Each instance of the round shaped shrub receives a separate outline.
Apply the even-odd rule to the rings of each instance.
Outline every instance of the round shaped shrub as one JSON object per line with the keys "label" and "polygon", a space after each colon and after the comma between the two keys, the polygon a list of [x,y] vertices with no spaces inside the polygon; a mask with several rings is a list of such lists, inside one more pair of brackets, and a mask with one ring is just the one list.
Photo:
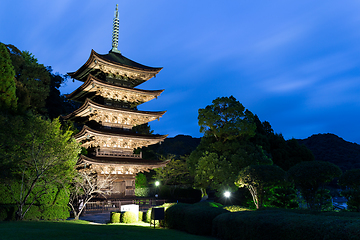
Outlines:
{"label": "round shaped shrub", "polygon": [[118,212],[111,212],[110,221],[112,223],[120,223],[120,213]]}
{"label": "round shaped shrub", "polygon": [[123,223],[132,223],[137,222],[136,214],[132,212],[128,211],[127,211],[123,213],[122,213],[120,217],[120,222]]}

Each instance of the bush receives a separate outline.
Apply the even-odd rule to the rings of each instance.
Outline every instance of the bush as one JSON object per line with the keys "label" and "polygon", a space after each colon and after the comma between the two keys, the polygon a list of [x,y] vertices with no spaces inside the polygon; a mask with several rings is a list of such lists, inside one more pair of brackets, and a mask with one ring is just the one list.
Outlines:
{"label": "bush", "polygon": [[121,223],[132,223],[137,222],[137,218],[135,213],[130,211],[125,211],[127,212],[121,213],[120,220]]}
{"label": "bush", "polygon": [[190,204],[177,204],[172,206],[166,211],[165,216],[165,224],[167,227],[185,231],[192,234],[203,235],[210,235],[212,230],[212,220],[217,216],[224,213],[229,212],[226,210],[221,208],[221,204],[205,202],[206,203]]}
{"label": "bush", "polygon": [[319,213],[317,214],[310,214],[306,213],[300,214],[293,211],[288,211],[277,209],[270,210],[250,211],[228,213],[217,216],[213,221],[213,236],[222,239],[246,240],[253,239],[270,239],[285,240],[290,239],[294,240],[311,239],[317,240],[330,239],[357,239],[360,231],[360,219],[353,217],[342,217],[343,215],[332,217],[328,215]]}
{"label": "bush", "polygon": [[222,208],[230,212],[234,212],[245,211],[250,211],[252,210],[244,207],[243,207],[235,205],[231,205],[233,206],[225,206]]}
{"label": "bush", "polygon": [[120,223],[120,215],[122,215],[118,212],[111,212],[110,219],[110,223]]}
{"label": "bush", "polygon": [[135,196],[138,197],[149,197],[150,195],[150,188],[144,187],[142,188],[135,188]]}

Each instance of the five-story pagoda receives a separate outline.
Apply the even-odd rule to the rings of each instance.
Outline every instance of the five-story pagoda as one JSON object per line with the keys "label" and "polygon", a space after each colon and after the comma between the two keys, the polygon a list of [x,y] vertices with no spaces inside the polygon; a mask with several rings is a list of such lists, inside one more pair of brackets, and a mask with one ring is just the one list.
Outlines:
{"label": "five-story pagoda", "polygon": [[135,182],[135,177],[138,172],[165,166],[166,162],[142,159],[142,154],[134,154],[134,149],[158,143],[165,139],[167,135],[154,135],[136,134],[132,131],[133,127],[158,119],[166,112],[159,112],[141,111],[137,110],[137,106],[158,97],[164,90],[151,91],[134,88],[155,76],[163,68],[155,68],[142,65],[123,56],[118,49],[119,20],[118,7],[117,5],[113,25],[112,48],[108,54],[99,54],[92,50],[89,58],[86,63],[74,72],[68,73],[71,77],[84,83],[72,93],[67,95],[68,99],[84,103],[81,107],[64,117],[84,124],[83,128],[75,137],[88,151],[87,156],[81,155],[78,164],[89,167],[95,170],[99,177],[109,174],[115,176],[113,197],[129,197],[134,196]]}

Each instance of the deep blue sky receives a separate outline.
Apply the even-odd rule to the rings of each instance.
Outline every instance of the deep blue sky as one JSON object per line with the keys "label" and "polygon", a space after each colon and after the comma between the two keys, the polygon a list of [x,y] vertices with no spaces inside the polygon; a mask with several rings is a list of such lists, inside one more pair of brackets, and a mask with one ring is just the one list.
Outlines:
{"label": "deep blue sky", "polygon": [[[183,134],[200,137],[197,121],[198,109],[210,104],[216,97],[233,95],[248,109],[259,116],[260,120],[269,121],[275,131],[283,134],[285,138],[305,138],[318,133],[333,133],[348,141],[360,143],[360,0],[299,1],[277,0],[270,1],[166,0],[51,0],[13,0],[0,2],[0,41],[6,44],[13,44],[21,50],[28,50],[43,64],[62,74],[75,71],[86,62],[92,49],[101,54],[107,53],[111,48],[112,21],[116,3],[119,3],[120,23],[119,49],[124,56],[148,66],[164,68],[157,76],[138,87],[151,90],[166,89],[158,99],[140,106],[140,110],[168,110],[159,121],[152,122],[151,126],[155,133],[172,135]],[[70,81],[61,89],[63,93],[71,93],[80,83]]]}

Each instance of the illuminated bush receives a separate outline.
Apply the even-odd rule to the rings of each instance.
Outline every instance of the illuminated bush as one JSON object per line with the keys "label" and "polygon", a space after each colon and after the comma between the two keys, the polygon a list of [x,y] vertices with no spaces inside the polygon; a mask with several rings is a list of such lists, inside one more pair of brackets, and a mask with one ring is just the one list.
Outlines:
{"label": "illuminated bush", "polygon": [[130,211],[125,211],[127,212],[122,213],[120,217],[120,222],[123,223],[132,223],[137,222],[137,218],[135,213]]}
{"label": "illuminated bush", "polygon": [[111,212],[110,222],[113,223],[120,223],[120,213],[118,212]]}

